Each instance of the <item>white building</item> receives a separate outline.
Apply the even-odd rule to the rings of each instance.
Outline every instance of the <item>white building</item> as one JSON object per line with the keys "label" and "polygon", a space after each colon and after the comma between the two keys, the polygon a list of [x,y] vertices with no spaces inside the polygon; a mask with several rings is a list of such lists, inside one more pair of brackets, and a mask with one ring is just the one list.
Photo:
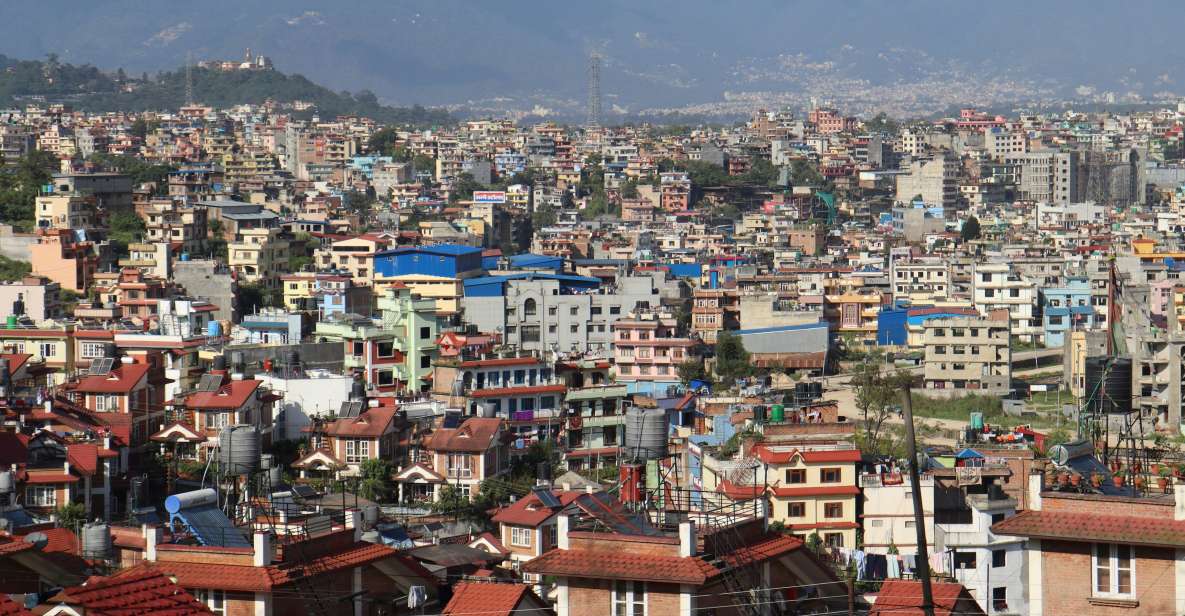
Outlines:
{"label": "white building", "polygon": [[[894,548],[902,555],[917,553],[916,523],[913,513],[913,488],[908,474],[899,472],[861,473],[859,479],[863,502],[863,550],[869,553],[888,554]],[[920,480],[922,504],[928,553],[933,551],[935,535],[934,522],[935,485],[933,475],[922,475]]]}
{"label": "white building", "polygon": [[970,511],[969,520],[963,523],[936,523],[935,548],[944,554],[947,572],[952,574],[958,582],[964,585],[987,614],[1028,614],[1025,568],[1024,538],[994,535],[990,529],[993,524],[1015,514],[1017,502],[995,489],[996,495],[968,494],[965,501]]}
{"label": "white building", "polygon": [[354,381],[353,377],[335,374],[325,370],[311,369],[294,374],[259,372],[254,377],[277,395],[282,396],[282,400],[278,401],[273,414],[275,418],[276,439],[297,439],[301,437],[301,429],[310,424],[310,418],[316,416],[325,417],[339,412],[342,403],[350,399],[351,388]]}
{"label": "white building", "polygon": [[1037,303],[1037,288],[1034,282],[1018,273],[1007,263],[977,263],[973,268],[972,282],[974,307],[982,315],[988,315],[991,310],[1004,309],[1008,311],[1011,323],[1011,333],[1030,343],[1043,333],[1041,320],[1035,316]]}

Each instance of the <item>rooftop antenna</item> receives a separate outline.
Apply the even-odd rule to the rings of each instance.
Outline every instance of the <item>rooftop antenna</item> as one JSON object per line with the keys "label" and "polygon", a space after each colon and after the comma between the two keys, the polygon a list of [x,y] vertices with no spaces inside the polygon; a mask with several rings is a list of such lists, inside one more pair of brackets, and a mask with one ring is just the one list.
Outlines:
{"label": "rooftop antenna", "polygon": [[599,52],[594,51],[589,54],[587,73],[588,83],[588,92],[586,129],[595,129],[601,127],[601,85],[600,81],[602,57]]}
{"label": "rooftop antenna", "polygon": [[194,100],[192,76],[192,52],[187,52],[185,71],[185,98],[186,106],[191,106],[194,104]]}

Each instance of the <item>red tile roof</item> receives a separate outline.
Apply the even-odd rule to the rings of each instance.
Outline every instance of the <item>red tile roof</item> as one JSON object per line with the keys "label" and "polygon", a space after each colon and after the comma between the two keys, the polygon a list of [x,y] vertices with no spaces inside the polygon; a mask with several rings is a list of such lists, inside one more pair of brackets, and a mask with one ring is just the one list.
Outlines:
{"label": "red tile roof", "polygon": [[367,409],[357,417],[341,418],[334,421],[326,426],[326,434],[339,437],[366,437],[377,438],[383,435],[393,424],[397,411],[395,407],[378,407]]}
{"label": "red tile roof", "polygon": [[466,419],[457,429],[439,429],[432,433],[425,443],[425,449],[440,451],[483,452],[491,446],[502,425],[502,420],[497,418],[484,418],[473,417]]}
{"label": "red tile roof", "polygon": [[723,494],[734,500],[749,500],[760,496],[764,491],[764,486],[736,484],[726,479],[721,479],[716,491]]}
{"label": "red tile roof", "polygon": [[[868,616],[923,616],[921,583],[917,581],[897,580],[886,580],[877,594],[874,604],[869,609]],[[953,616],[957,612],[957,616],[973,616],[983,613],[975,601],[961,584],[931,581],[931,585],[935,616]]]}
{"label": "red tile roof", "polygon": [[106,375],[93,375],[85,377],[72,387],[73,391],[85,393],[129,393],[138,385],[144,381],[150,369],[148,364],[118,364]]}
{"label": "red tile roof", "polygon": [[721,556],[724,561],[733,566],[737,566],[761,562],[781,556],[803,547],[803,541],[799,538],[778,533],[770,533],[758,541],[749,544],[735,551]]}
{"label": "red tile roof", "polygon": [[230,381],[215,392],[199,392],[192,394],[184,401],[187,408],[202,410],[229,410],[238,409],[248,402],[251,397],[263,381],[253,380]]}
{"label": "red tile roof", "polygon": [[153,567],[169,575],[176,577],[179,584],[188,588],[205,588],[238,591],[267,591],[275,587],[294,583],[302,577],[325,575],[366,565],[389,558],[397,557],[398,553],[392,548],[382,545],[359,542],[349,548],[306,560],[299,566],[283,563],[266,567],[240,566],[194,562],[182,562],[170,561],[152,563]]}
{"label": "red tile roof", "polygon": [[80,481],[80,477],[62,472],[64,473],[36,473],[32,474],[26,473],[22,480],[25,484],[45,484],[68,483],[72,483]]}
{"label": "red tile roof", "polygon": [[776,487],[772,488],[773,495],[781,497],[836,496],[859,495],[861,491],[855,486],[822,486],[820,487]]}
{"label": "red tile roof", "polygon": [[493,616],[510,615],[530,593],[529,587],[521,584],[478,582],[459,582],[453,588],[453,596],[443,611],[443,616]]}
{"label": "red tile roof", "polygon": [[[536,527],[560,511],[560,509],[552,509],[544,506],[537,495],[532,493],[522,498],[508,506],[503,508],[491,519],[495,522],[523,526]],[[562,506],[566,506],[581,496],[584,492],[552,490]]]}
{"label": "red tile roof", "polygon": [[24,609],[23,605],[12,600],[6,594],[0,594],[0,616],[34,616],[32,612]]}
{"label": "red tile roof", "polygon": [[700,585],[720,571],[703,560],[693,557],[630,554],[619,552],[605,552],[582,549],[554,549],[522,565],[522,570],[529,573],[599,579],[614,579]]}
{"label": "red tile roof", "polygon": [[17,353],[0,353],[0,359],[7,359],[9,367],[10,375],[15,375],[20,369],[32,356],[31,354]]}
{"label": "red tile roof", "polygon": [[34,549],[33,545],[22,540],[22,539],[5,536],[0,538],[0,557],[11,555]]}
{"label": "red tile roof", "polygon": [[183,616],[211,614],[210,610],[177,584],[161,573],[145,567],[136,567],[106,578],[96,577],[89,579],[85,585],[65,589],[49,600],[54,603],[61,603],[80,608],[89,616],[135,616],[151,614],[155,616]]}
{"label": "red tile roof", "polygon": [[474,390],[470,393],[470,397],[477,398],[504,397],[545,393],[562,393],[567,391],[567,386],[562,384],[555,384],[553,385],[543,385],[512,387]]}
{"label": "red tile roof", "polygon": [[84,475],[89,475],[93,476],[98,470],[98,457],[99,448],[96,444],[84,443],[71,444],[67,446],[67,458],[72,468]]}
{"label": "red tile roof", "polygon": [[25,464],[28,460],[28,454],[27,447],[29,439],[27,435],[4,431],[0,431],[0,466],[7,468],[14,464]]}
{"label": "red tile roof", "polygon": [[1074,541],[1111,542],[1155,546],[1185,547],[1185,521],[1172,520],[1171,511],[1166,508],[1165,517],[1149,517],[1102,514],[1109,509],[1100,508],[1100,513],[1083,513],[1039,511],[1024,511],[992,526],[993,534],[1031,537],[1041,539],[1061,539]]}
{"label": "red tile roof", "polygon": [[850,462],[859,462],[862,458],[861,452],[857,449],[820,450],[804,449],[794,449],[787,451],[773,451],[763,445],[759,445],[753,448],[754,455],[767,464],[783,464],[790,463],[796,455],[801,456],[804,462],[811,463]]}

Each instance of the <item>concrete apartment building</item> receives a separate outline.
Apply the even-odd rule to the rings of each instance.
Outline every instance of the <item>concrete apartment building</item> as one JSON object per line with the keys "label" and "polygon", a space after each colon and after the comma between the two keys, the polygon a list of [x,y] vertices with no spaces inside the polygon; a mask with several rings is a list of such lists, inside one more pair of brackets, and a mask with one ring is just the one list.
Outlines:
{"label": "concrete apartment building", "polygon": [[1009,320],[1003,311],[998,310],[986,318],[940,318],[927,320],[924,324],[924,385],[927,395],[954,397],[975,393],[987,395],[1002,395],[1011,391],[1011,361]]}
{"label": "concrete apartment building", "polygon": [[269,287],[276,287],[279,283],[279,276],[288,272],[289,254],[289,242],[280,228],[254,228],[241,230],[236,236],[234,242],[228,244],[228,264],[231,269],[237,272],[241,280],[252,283],[259,282]]}
{"label": "concrete apartment building", "polygon": [[915,303],[926,303],[946,300],[951,297],[952,287],[952,278],[949,264],[941,258],[932,258],[928,259],[892,259],[890,263],[890,284],[894,300],[909,300]]}
{"label": "concrete apartment building", "polygon": [[676,336],[676,323],[673,315],[650,312],[638,312],[619,320],[612,325],[614,358],[617,371],[616,380],[628,385],[630,393],[663,393],[680,382],[677,369],[678,365],[690,359],[697,344],[693,339]]}
{"label": "concrete apartment building", "polygon": [[952,208],[956,205],[959,193],[958,179],[959,175],[959,161],[952,155],[944,153],[927,158],[918,158],[910,161],[907,173],[896,176],[896,201],[903,203],[912,202],[916,196],[921,195],[922,201],[931,206],[940,206],[944,208]]}
{"label": "concrete apartment building", "polygon": [[171,199],[155,199],[150,202],[144,214],[146,230],[145,242],[180,244],[179,252],[194,255],[206,253],[208,229],[206,208],[201,206],[185,205]]}
{"label": "concrete apartment building", "polygon": [[1024,540],[1020,537],[995,535],[991,526],[1014,515],[1018,506],[1017,500],[989,488],[988,494],[966,494],[965,500],[971,519],[936,524],[932,534],[935,552],[944,554],[947,572],[968,590],[987,615],[1029,615],[1026,587],[1027,578]]}
{"label": "concrete apartment building", "polygon": [[992,310],[1002,309],[1007,310],[1011,321],[1011,333],[1026,342],[1037,341],[1043,333],[1041,319],[1036,316],[1036,311],[1038,295],[1037,286],[1033,281],[1021,274],[1009,263],[976,263],[973,269],[972,284],[972,301],[975,308],[981,315],[988,315]]}
{"label": "concrete apartment building", "polygon": [[559,278],[531,277],[505,281],[505,291],[499,295],[481,296],[466,295],[461,301],[466,320],[484,332],[503,331],[505,342],[526,351],[609,351],[613,337],[613,325],[621,318],[640,308],[660,306],[662,297],[661,290],[653,276],[628,276],[620,279],[613,287],[584,291],[570,290]]}
{"label": "concrete apartment building", "polygon": [[[915,521],[913,516],[912,493],[914,489],[908,474],[896,469],[888,469],[884,472],[874,473],[866,472],[858,475],[862,507],[863,548],[867,553],[888,554],[895,548],[899,554],[917,554],[917,538]],[[934,525],[936,490],[936,481],[932,474],[924,473],[919,479],[928,553],[933,553],[935,532]]]}
{"label": "concrete apartment building", "polygon": [[38,196],[35,200],[36,225],[40,229],[56,229],[83,230],[87,231],[98,228],[101,222],[96,198],[75,193],[54,193]]}

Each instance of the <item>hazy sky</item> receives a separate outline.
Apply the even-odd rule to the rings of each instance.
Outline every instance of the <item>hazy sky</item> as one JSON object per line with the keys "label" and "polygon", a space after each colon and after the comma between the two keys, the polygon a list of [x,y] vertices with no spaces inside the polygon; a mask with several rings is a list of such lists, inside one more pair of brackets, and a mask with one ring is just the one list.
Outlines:
{"label": "hazy sky", "polygon": [[580,99],[584,96],[586,54],[595,48],[606,56],[603,80],[607,106],[669,104],[717,100],[727,92],[794,89],[805,71],[820,80],[835,75],[874,82],[923,82],[935,72],[959,75],[994,75],[1048,82],[1070,90],[1083,86],[1122,91],[1185,91],[1185,52],[1178,43],[1185,3],[1170,0],[1099,3],[1088,0],[998,0],[991,2],[944,0],[718,0],[557,2],[537,0],[367,0],[331,2],[300,0],[207,0],[198,4],[153,0],[4,0],[0,54],[35,59],[53,51],[67,61],[137,71],[176,68],[187,57],[240,57],[246,47],[271,56],[280,70],[300,73],[336,89],[370,89],[392,102],[451,103],[505,96],[521,100]]}

